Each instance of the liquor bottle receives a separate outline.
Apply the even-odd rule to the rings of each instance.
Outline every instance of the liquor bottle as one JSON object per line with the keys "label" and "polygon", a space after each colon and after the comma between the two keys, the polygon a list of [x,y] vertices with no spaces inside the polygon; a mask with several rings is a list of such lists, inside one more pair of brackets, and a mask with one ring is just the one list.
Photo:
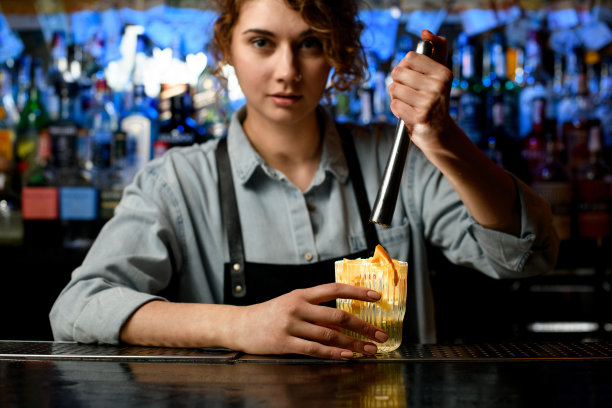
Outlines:
{"label": "liquor bottle", "polygon": [[[589,155],[587,146],[589,135],[589,128],[594,125],[597,121],[593,114],[594,110],[588,91],[586,81],[586,76],[580,50],[575,50],[568,54],[568,63],[566,67],[566,71],[569,87],[569,91],[567,97],[562,100],[559,106],[559,121],[561,121],[561,132],[567,155],[567,161],[571,174],[575,174],[578,167],[582,163],[588,160]],[[576,66],[575,70],[572,66]],[[569,67],[570,72],[567,72]]]}
{"label": "liquor bottle", "polygon": [[83,161],[79,159],[79,135],[78,126],[74,118],[72,104],[74,100],[68,86],[64,84],[60,90],[60,118],[49,126],[49,132],[52,140],[53,166],[57,175],[56,182],[59,188],[59,217],[62,223],[64,248],[77,249],[85,249],[90,246],[97,233],[98,194],[92,183],[92,175],[89,169],[82,166]]}
{"label": "liquor bottle", "polygon": [[489,132],[493,124],[494,116],[493,109],[496,104],[501,102],[503,111],[503,126],[506,134],[512,138],[519,139],[518,130],[518,124],[516,120],[518,112],[518,93],[520,88],[512,81],[507,77],[507,69],[506,50],[501,32],[494,32],[491,41],[485,45],[485,52],[483,52],[483,83],[486,88],[486,106]]}
{"label": "liquor bottle", "polygon": [[0,70],[0,96],[2,100],[0,102],[3,106],[6,118],[7,125],[12,129],[13,133],[19,121],[20,112],[17,107],[12,90],[12,80],[13,74],[8,67],[2,67]]}
{"label": "liquor bottle", "polygon": [[595,116],[600,122],[602,126],[602,144],[604,151],[609,149],[612,144],[612,57],[607,55],[601,63],[599,79],[600,78],[598,103],[595,108]]}
{"label": "liquor bottle", "polygon": [[[562,82],[561,98],[559,99],[556,113],[557,113],[558,124],[560,128],[560,134],[562,134],[562,127],[565,122],[572,120],[576,107],[574,105],[574,99],[577,93],[578,87],[580,64],[578,58],[579,50],[570,50],[565,57],[565,67],[561,74],[555,72],[555,84],[554,88],[559,86],[558,82]],[[562,76],[562,80],[558,78]],[[557,66],[555,69],[559,69]]]}
{"label": "liquor bottle", "polygon": [[508,78],[512,83],[520,89],[525,86],[524,59],[525,54],[524,49],[516,46],[508,46],[506,50],[506,70]]}
{"label": "liquor bottle", "polygon": [[528,169],[530,180],[537,179],[540,165],[544,160],[546,149],[545,119],[546,105],[546,98],[540,97],[531,101],[532,111],[532,116],[530,120],[531,126],[530,131],[523,140],[522,156]]}
{"label": "liquor bottle", "polygon": [[382,62],[377,58],[373,79],[372,100],[373,120],[376,122],[387,122],[392,114],[390,111],[390,100],[387,88],[387,84],[386,82],[387,76],[384,71]]}
{"label": "liquor bottle", "polygon": [[576,172],[578,199],[578,234],[583,237],[593,238],[600,240],[610,235],[612,228],[612,215],[610,205],[610,189],[612,181],[612,169],[601,159],[601,125],[595,124],[589,128],[588,146],[589,158],[578,166]]}
{"label": "liquor bottle", "polygon": [[122,196],[124,187],[130,182],[132,175],[128,166],[127,139],[127,135],[119,131],[114,133],[110,162],[107,170],[99,175],[96,181],[96,185],[100,193],[100,207],[99,212],[101,220],[105,221],[113,217],[114,211]]}
{"label": "liquor bottle", "polygon": [[91,91],[92,86],[92,82],[90,77],[85,76],[83,64],[84,62],[84,54],[82,46],[77,44],[73,44],[68,47],[68,69],[70,82],[73,84],[74,89],[73,116],[80,127],[84,122],[84,115],[91,105],[88,101],[88,95]]}
{"label": "liquor bottle", "polygon": [[[194,117],[200,133],[206,135],[207,138],[213,137],[218,138],[226,134],[229,123],[231,112],[227,90],[212,73],[211,67],[207,65],[198,78],[194,91],[193,102]],[[340,92],[334,92],[332,98],[336,101],[333,105],[337,120],[346,122],[347,118],[342,115],[348,114],[348,102],[346,99],[347,95]]]}
{"label": "liquor bottle", "polygon": [[110,155],[113,133],[118,130],[118,124],[117,113],[113,103],[110,99],[110,90],[106,81],[102,73],[98,73],[98,77],[95,83],[95,91],[93,104],[85,114],[84,121],[85,127],[89,133],[87,140],[90,146],[88,169],[89,167],[93,172],[92,176],[95,177],[97,172],[103,172],[106,168],[110,160]]}
{"label": "liquor bottle", "polygon": [[535,101],[549,97],[550,77],[548,73],[543,66],[542,48],[538,38],[538,32],[535,30],[531,30],[525,48],[525,63],[524,68],[525,84],[520,92],[519,99],[519,132],[521,137],[525,137],[531,130],[533,126],[532,120]]}
{"label": "liquor bottle", "polygon": [[60,99],[59,90],[64,82],[68,82],[69,79],[67,50],[65,37],[63,32],[54,32],[51,47],[51,60],[47,75],[47,82],[49,86],[46,92],[43,92],[43,98],[50,120],[55,121],[59,115],[59,107]]}
{"label": "liquor bottle", "polygon": [[8,121],[2,101],[2,94],[0,94],[0,245],[21,245],[23,240],[23,222],[21,212],[21,201],[19,195],[15,193],[12,187],[11,178],[14,173],[13,147],[14,141],[14,133],[11,126]]}
{"label": "liquor bottle", "polygon": [[168,88],[162,95],[160,102],[160,117],[161,123],[159,129],[158,143],[155,144],[159,146],[164,143],[170,148],[178,146],[189,146],[200,141],[195,122],[190,114],[189,89],[188,85],[181,85]]}
{"label": "liquor bottle", "polygon": [[484,138],[486,142],[481,144],[482,150],[497,164],[501,167],[511,172],[528,183],[529,177],[527,165],[522,155],[522,146],[519,140],[507,133],[507,122],[505,118],[506,112],[506,108],[503,93],[495,93],[494,98],[491,102],[492,125],[490,130]]}
{"label": "liquor bottle", "polygon": [[144,64],[146,56],[145,51],[145,40],[143,36],[138,36],[134,70],[132,77],[133,88],[131,109],[124,113],[120,123],[120,128],[127,136],[128,155],[131,168],[136,171],[143,167],[153,156],[153,144],[157,138],[158,126],[158,112],[151,105],[145,92],[144,75]]}
{"label": "liquor bottle", "polygon": [[552,118],[556,118],[557,127],[556,132],[557,138],[561,133],[560,124],[563,124],[560,119],[559,112],[561,102],[567,95],[567,89],[564,83],[563,56],[559,53],[555,53],[553,57],[553,74],[551,88],[551,92],[549,100],[549,105],[548,110],[552,113],[547,117]]}
{"label": "liquor bottle", "polygon": [[0,70],[0,156],[10,163],[11,168],[14,164],[14,151],[15,137],[14,126],[11,122],[4,105],[4,94],[9,91],[5,84],[6,84],[5,79],[6,72],[4,70]]}
{"label": "liquor bottle", "polygon": [[368,68],[368,77],[363,80],[360,87],[359,86],[358,95],[360,104],[359,123],[366,125],[370,123],[374,120],[374,92],[375,86],[374,79],[376,71],[377,57],[371,52],[367,54]]}
{"label": "liquor bottle", "polygon": [[460,127],[476,145],[482,143],[484,135],[484,123],[485,119],[483,87],[482,82],[478,79],[475,67],[475,47],[472,41],[468,37],[462,47],[461,72],[461,84],[462,92],[459,98],[458,115],[458,120],[457,122]]}
{"label": "liquor bottle", "polygon": [[543,160],[533,173],[531,185],[534,190],[550,203],[553,217],[553,224],[560,240],[565,241],[571,239],[572,235],[572,226],[574,199],[574,189],[567,170],[559,156],[559,149],[558,140],[556,136],[556,125],[554,120],[549,120],[546,125],[545,146],[545,151]]}
{"label": "liquor bottle", "polygon": [[15,156],[19,180],[30,164],[35,161],[36,157],[38,137],[41,132],[45,132],[48,124],[48,118],[46,110],[40,99],[40,92],[37,84],[35,80],[36,76],[35,73],[38,68],[38,60],[31,65],[30,87],[28,93],[29,97],[22,110],[17,128],[16,152]]}
{"label": "liquor bottle", "polygon": [[18,112],[22,112],[29,98],[29,95],[33,79],[32,69],[33,71],[32,64],[33,60],[31,55],[27,54],[23,54],[17,61],[17,80],[13,82],[13,92]]}
{"label": "liquor bottle", "polygon": [[587,50],[584,55],[584,63],[586,67],[586,81],[587,91],[590,96],[591,100],[596,104],[599,99],[600,95],[600,87],[599,89],[600,82],[598,69],[599,65],[600,67],[601,59],[598,52],[591,50]]}

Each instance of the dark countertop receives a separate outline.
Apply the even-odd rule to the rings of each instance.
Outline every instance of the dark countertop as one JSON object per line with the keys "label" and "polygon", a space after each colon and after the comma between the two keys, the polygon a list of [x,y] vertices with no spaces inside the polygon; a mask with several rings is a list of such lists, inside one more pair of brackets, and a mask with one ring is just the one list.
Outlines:
{"label": "dark countertop", "polygon": [[133,347],[89,346],[70,343],[0,341],[0,407],[27,406],[77,407],[82,406],[120,407],[125,406],[278,407],[444,407],[524,407],[537,406],[612,407],[612,343],[574,343],[564,342],[456,345],[406,345],[394,353],[344,362],[320,360],[299,356],[253,356],[222,349],[176,349]]}

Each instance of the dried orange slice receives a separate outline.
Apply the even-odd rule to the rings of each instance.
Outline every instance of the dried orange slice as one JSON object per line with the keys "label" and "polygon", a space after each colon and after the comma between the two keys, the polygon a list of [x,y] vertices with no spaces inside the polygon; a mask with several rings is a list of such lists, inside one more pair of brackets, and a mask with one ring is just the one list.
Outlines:
{"label": "dried orange slice", "polygon": [[381,262],[382,263],[393,263],[393,262],[390,256],[387,252],[382,246],[383,245],[378,244],[375,249],[375,251],[371,261],[373,263]]}
{"label": "dried orange slice", "polygon": [[371,263],[384,263],[391,264],[394,272],[394,286],[397,286],[399,282],[399,276],[396,269],[392,259],[386,250],[381,246],[383,245],[378,244],[375,249],[374,255],[371,259]]}

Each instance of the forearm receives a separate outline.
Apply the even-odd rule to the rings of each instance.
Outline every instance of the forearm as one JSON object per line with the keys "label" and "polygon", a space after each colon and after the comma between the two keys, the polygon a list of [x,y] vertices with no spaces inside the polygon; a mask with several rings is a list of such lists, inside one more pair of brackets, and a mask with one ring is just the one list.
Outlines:
{"label": "forearm", "polygon": [[236,322],[239,308],[235,306],[211,304],[181,303],[175,303],[163,301],[152,301],[139,308],[128,320],[121,329],[120,337],[121,341],[131,344],[149,346],[176,347],[222,347],[235,348],[231,341],[232,322]]}
{"label": "forearm", "polygon": [[520,215],[516,187],[511,175],[494,163],[475,145],[468,138],[453,121],[449,121],[449,125],[445,127],[444,134],[440,139],[440,145],[430,146],[424,152],[430,161],[441,171],[451,184],[470,213],[478,223],[484,227],[516,235],[520,234]]}

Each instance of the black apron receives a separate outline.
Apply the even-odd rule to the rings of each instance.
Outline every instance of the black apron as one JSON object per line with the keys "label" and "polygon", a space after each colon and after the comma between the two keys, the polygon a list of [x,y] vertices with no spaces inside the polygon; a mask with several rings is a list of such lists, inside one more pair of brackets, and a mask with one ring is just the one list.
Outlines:
{"label": "black apron", "polygon": [[[255,263],[245,261],[241,228],[229,158],[226,138],[221,139],[216,152],[217,165],[219,176],[219,189],[223,221],[227,229],[230,261],[224,265],[224,304],[247,305],[263,302],[287,293],[295,289],[306,288],[335,281],[334,263],[343,258],[353,259],[370,257],[379,241],[375,226],[369,222],[370,208],[352,136],[344,125],[337,124],[349,170],[349,174],[359,209],[361,221],[365,232],[367,247],[364,251],[310,264],[290,265]],[[334,301],[326,304],[330,306],[336,305]]]}

